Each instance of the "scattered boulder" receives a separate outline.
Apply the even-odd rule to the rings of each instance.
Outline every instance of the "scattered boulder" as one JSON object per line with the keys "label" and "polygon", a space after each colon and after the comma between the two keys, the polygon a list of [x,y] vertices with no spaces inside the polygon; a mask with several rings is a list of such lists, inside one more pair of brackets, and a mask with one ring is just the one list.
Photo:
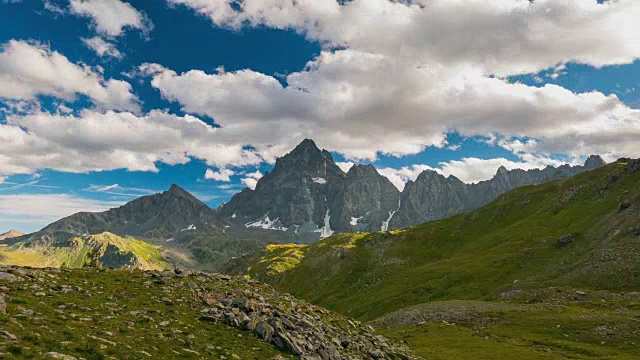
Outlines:
{"label": "scattered boulder", "polygon": [[251,283],[247,279],[235,278],[229,279],[237,289],[253,286],[253,290],[237,290],[224,293],[202,294],[203,303],[209,306],[201,311],[201,320],[220,322],[233,327],[248,330],[260,339],[302,359],[315,360],[387,359],[414,359],[406,349],[398,347],[382,336],[376,334],[372,327],[361,325],[339,315],[303,301],[296,299],[289,295],[279,295],[270,288]]}
{"label": "scattered boulder", "polygon": [[19,277],[15,275],[5,272],[0,271],[0,280],[9,282],[13,282],[19,280]]}
{"label": "scattered boulder", "polygon": [[564,248],[568,246],[572,243],[576,236],[575,234],[568,234],[559,238],[556,243],[556,248]]}
{"label": "scattered boulder", "polygon": [[6,314],[6,304],[7,296],[4,294],[0,292],[0,314]]}
{"label": "scattered boulder", "polygon": [[49,352],[45,354],[46,357],[54,359],[69,360],[78,360],[76,357],[68,355],[55,352]]}
{"label": "scattered boulder", "polygon": [[630,202],[625,200],[626,201],[622,201],[619,206],[619,210],[622,211],[627,209],[632,206]]}
{"label": "scattered boulder", "polygon": [[0,330],[0,339],[2,339],[13,342],[18,342],[18,338],[14,335],[4,330]]}

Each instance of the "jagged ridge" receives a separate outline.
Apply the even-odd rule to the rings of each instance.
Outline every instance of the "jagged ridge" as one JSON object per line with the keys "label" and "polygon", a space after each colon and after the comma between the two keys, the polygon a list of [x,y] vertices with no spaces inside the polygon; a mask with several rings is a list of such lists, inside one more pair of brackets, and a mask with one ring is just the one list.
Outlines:
{"label": "jagged ridge", "polygon": [[406,227],[457,214],[477,208],[493,200],[501,194],[521,186],[544,183],[570,176],[605,165],[604,161],[598,156],[590,156],[582,167],[565,165],[556,168],[550,167],[526,171],[518,169],[510,171],[501,166],[492,179],[475,184],[467,184],[452,176],[447,178],[434,171],[427,170],[420,174],[416,180],[408,182],[403,191],[399,192],[386,177],[380,175],[372,165],[354,165],[346,175],[335,163],[330,153],[319,149],[312,140],[306,139],[291,152],[277,160],[273,171],[259,180],[255,190],[245,189],[221,208],[221,215],[231,221],[250,226],[289,232],[290,239],[299,242],[306,242],[302,234],[328,235],[334,232],[364,232]]}

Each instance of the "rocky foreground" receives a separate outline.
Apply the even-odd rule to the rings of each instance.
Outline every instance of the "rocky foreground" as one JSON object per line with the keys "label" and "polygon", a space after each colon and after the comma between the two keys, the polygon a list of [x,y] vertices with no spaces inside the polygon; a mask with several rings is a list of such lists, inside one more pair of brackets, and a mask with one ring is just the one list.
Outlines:
{"label": "rocky foreground", "polygon": [[0,268],[0,357],[10,359],[143,359],[147,358],[164,359],[406,359],[414,358],[407,350],[396,346],[369,327],[327,310],[275,291],[270,286],[244,278],[190,271],[134,271],[84,268],[72,270],[54,268],[38,269],[5,266]]}

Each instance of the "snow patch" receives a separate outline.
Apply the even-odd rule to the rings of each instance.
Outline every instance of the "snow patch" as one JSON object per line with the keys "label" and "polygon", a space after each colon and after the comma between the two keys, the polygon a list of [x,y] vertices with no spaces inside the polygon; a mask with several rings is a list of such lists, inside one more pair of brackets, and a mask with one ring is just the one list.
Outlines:
{"label": "snow patch", "polygon": [[275,218],[275,219],[271,221],[267,213],[261,219],[256,221],[245,224],[245,228],[260,228],[268,230],[273,230],[286,231],[289,229],[283,226],[279,223],[279,218]]}
{"label": "snow patch", "polygon": [[191,224],[190,226],[186,228],[181,230],[181,232],[186,231],[191,231],[196,230],[196,228],[194,224]]}
{"label": "snow patch", "polygon": [[173,237],[168,239],[167,238],[166,242],[170,242],[175,240]]}
{"label": "snow patch", "polygon": [[236,215],[235,211],[231,217],[231,218],[235,219],[237,215]]}
{"label": "snow patch", "polygon": [[391,211],[389,212],[389,216],[386,221],[383,222],[381,226],[381,230],[384,231],[388,231],[389,225],[392,218],[395,214],[400,208],[401,202],[400,198],[398,202],[398,207],[395,211]]}
{"label": "snow patch", "polygon": [[327,183],[326,179],[325,179],[321,177],[316,177],[314,178],[313,179],[314,183],[322,184],[326,184]]}
{"label": "snow patch", "polygon": [[330,227],[330,213],[329,209],[327,209],[324,220],[324,224],[322,228],[315,230],[315,232],[320,232],[320,238],[325,238],[331,236],[334,232]]}
{"label": "snow patch", "polygon": [[360,220],[364,217],[351,217],[350,225],[355,226],[358,224],[359,220]]}

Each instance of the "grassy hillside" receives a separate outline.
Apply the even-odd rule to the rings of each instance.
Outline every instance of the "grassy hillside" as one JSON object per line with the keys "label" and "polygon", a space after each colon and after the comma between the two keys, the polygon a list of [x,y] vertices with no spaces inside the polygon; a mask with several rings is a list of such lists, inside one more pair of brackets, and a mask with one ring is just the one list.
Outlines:
{"label": "grassy hillside", "polygon": [[[281,295],[266,285],[240,278],[199,272],[181,271],[164,272],[84,268],[72,270],[54,268],[34,269],[0,266],[0,359],[83,359],[90,360],[113,359],[230,359],[281,360],[298,358],[297,353],[308,355],[327,352],[335,359],[371,359],[370,353],[382,354],[384,359],[415,359],[368,328],[344,317],[286,295]],[[340,339],[336,345],[331,339]]]}
{"label": "grassy hillside", "polygon": [[[255,278],[269,282],[280,289],[363,320],[372,320],[416,304],[460,300],[523,304],[540,303],[560,306],[527,312],[528,316],[509,319],[490,315],[516,338],[511,340],[525,344],[542,343],[537,337],[548,339],[569,337],[551,332],[542,319],[563,318],[578,327],[605,326],[618,318],[608,315],[608,298],[615,298],[618,293],[634,294],[640,287],[640,161],[625,160],[564,180],[542,185],[524,187],[503,195],[494,202],[473,212],[389,233],[348,234],[331,237],[317,244],[270,246],[260,255],[236,267]],[[420,331],[431,332],[433,342],[442,332],[432,332],[433,321],[429,319],[421,326],[419,321],[412,321],[388,331],[401,338],[402,327],[418,326],[406,332],[408,341],[423,350],[433,346],[424,343],[425,338],[417,335]],[[640,344],[637,300],[631,294],[619,305],[637,312],[621,312],[623,318],[627,318],[633,330],[623,342]],[[603,290],[606,308],[585,306],[583,299],[574,299],[575,294],[589,294]],[[601,342],[596,335],[582,339],[595,346]],[[463,351],[464,346],[450,344],[442,350]],[[577,348],[571,355],[588,353],[592,348]],[[473,321],[461,329],[476,334]],[[583,314],[600,314],[585,322]],[[531,337],[518,337],[529,329]],[[513,310],[497,312],[513,316]],[[449,332],[441,339],[452,339]],[[465,341],[483,339],[466,337]],[[509,351],[501,344],[501,351]],[[637,349],[633,356],[640,356]]]}
{"label": "grassy hillside", "polygon": [[92,264],[105,267],[147,269],[158,270],[168,268],[169,264],[164,261],[161,248],[131,237],[122,237],[106,232],[101,234],[78,237],[74,237],[42,246],[32,246],[28,247],[22,242],[4,245],[0,242],[0,264],[39,267],[66,267],[75,268]]}

